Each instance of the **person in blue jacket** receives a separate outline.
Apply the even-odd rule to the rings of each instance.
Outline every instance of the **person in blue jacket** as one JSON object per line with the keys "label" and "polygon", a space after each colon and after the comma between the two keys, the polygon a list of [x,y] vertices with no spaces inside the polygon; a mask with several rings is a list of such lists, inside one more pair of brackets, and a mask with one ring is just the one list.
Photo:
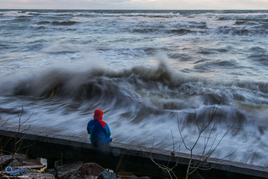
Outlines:
{"label": "person in blue jacket", "polygon": [[112,141],[112,138],[110,138],[111,134],[108,124],[102,120],[103,118],[103,111],[99,109],[96,109],[94,112],[94,119],[89,121],[87,127],[88,134],[90,134],[90,139],[91,143],[95,146],[99,146],[110,142]]}

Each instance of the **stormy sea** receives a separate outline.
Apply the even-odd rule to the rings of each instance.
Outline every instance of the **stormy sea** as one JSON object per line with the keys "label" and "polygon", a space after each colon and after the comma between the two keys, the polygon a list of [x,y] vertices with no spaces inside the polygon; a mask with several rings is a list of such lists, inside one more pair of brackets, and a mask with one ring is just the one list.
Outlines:
{"label": "stormy sea", "polygon": [[194,150],[195,155],[202,153],[205,145],[218,145],[212,157],[263,166],[268,166],[268,24],[268,11],[234,11],[145,10],[36,10],[0,10],[0,125],[4,124],[8,127],[18,127],[19,118],[18,114],[22,113],[22,120],[30,119],[23,125],[24,129],[31,125],[29,130],[88,138],[86,128],[87,122],[93,118],[94,109],[104,110],[104,119],[110,127],[114,142],[151,147],[154,140],[154,147],[167,150],[175,148],[181,152],[189,153],[182,144],[182,137],[188,146],[193,145],[197,138],[199,129],[212,121],[202,134]]}

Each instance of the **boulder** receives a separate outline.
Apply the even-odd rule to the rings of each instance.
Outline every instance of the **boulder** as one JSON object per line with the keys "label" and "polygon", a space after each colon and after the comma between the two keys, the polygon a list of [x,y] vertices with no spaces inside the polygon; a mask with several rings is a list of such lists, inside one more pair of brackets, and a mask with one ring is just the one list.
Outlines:
{"label": "boulder", "polygon": [[16,178],[22,179],[26,178],[24,179],[55,179],[55,178],[52,174],[42,173],[28,173],[20,176],[16,176]]}
{"label": "boulder", "polygon": [[30,165],[41,165],[43,164],[38,161],[34,159],[27,159],[29,160],[24,160],[22,163],[22,164],[27,166]]}
{"label": "boulder", "polygon": [[109,172],[105,171],[104,171],[100,173],[97,179],[117,179],[116,174],[114,173]]}
{"label": "boulder", "polygon": [[55,177],[57,173],[55,169],[54,168],[52,169],[45,169],[45,173],[48,173],[54,175]]}
{"label": "boulder", "polygon": [[57,172],[57,177],[60,178],[65,178],[71,175],[75,172],[79,170],[79,169],[82,165],[83,163],[82,161],[72,162],[66,162],[62,163],[61,161],[57,161],[55,165],[55,168]]}
{"label": "boulder", "polygon": [[28,160],[29,159],[27,155],[25,154],[21,154],[15,153],[14,158],[21,162],[25,161],[23,160]]}
{"label": "boulder", "polygon": [[34,174],[39,173],[39,172],[33,169],[29,168],[25,168],[25,173],[28,174]]}
{"label": "boulder", "polygon": [[78,173],[80,172],[75,172],[67,179],[84,179],[84,177],[83,177]]}
{"label": "boulder", "polygon": [[9,163],[8,166],[14,167],[18,166],[22,166],[22,163],[16,159],[15,159]]}
{"label": "boulder", "polygon": [[118,177],[121,178],[131,179],[132,178],[136,178],[138,177],[133,174],[133,173],[125,171],[120,171],[118,172],[117,173]]}
{"label": "boulder", "polygon": [[12,162],[12,156],[10,155],[4,155],[0,156],[0,165],[8,164],[8,163]]}
{"label": "boulder", "polygon": [[87,163],[83,164],[80,168],[79,171],[82,175],[83,176],[87,177],[88,176],[98,176],[101,172],[105,171],[105,169],[99,165],[95,163]]}

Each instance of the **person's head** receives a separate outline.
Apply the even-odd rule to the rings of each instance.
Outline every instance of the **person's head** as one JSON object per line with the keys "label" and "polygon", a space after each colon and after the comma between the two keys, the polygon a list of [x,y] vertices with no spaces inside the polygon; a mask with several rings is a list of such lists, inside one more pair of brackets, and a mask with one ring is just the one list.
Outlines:
{"label": "person's head", "polygon": [[94,116],[93,116],[95,120],[102,120],[103,118],[103,111],[99,109],[96,109],[94,112]]}

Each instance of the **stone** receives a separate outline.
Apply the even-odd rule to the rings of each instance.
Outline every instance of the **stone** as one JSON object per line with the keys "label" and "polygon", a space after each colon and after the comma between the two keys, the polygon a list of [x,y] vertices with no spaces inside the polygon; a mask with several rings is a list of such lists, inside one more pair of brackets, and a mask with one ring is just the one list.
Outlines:
{"label": "stone", "polygon": [[79,170],[82,175],[86,177],[89,176],[97,176],[103,171],[105,171],[105,169],[96,163],[86,163],[84,164],[83,164]]}
{"label": "stone", "polygon": [[55,169],[54,168],[52,169],[47,169],[46,168],[45,173],[53,174],[55,177],[57,173]]}
{"label": "stone", "polygon": [[60,178],[65,178],[71,175],[75,172],[79,170],[79,169],[82,165],[83,163],[82,161],[72,162],[65,162],[62,164],[61,165],[61,161],[57,161],[55,167],[55,168],[57,172],[57,177]]}
{"label": "stone", "polygon": [[38,161],[34,159],[27,159],[29,160],[25,160],[21,163],[24,165],[28,165],[26,166],[31,165],[41,165],[43,164]]}
{"label": "stone", "polygon": [[15,159],[9,163],[8,166],[14,167],[18,166],[22,166],[22,163],[16,159]]}
{"label": "stone", "polygon": [[30,168],[29,168],[25,168],[26,175],[27,174],[31,174],[40,173],[35,170]]}
{"label": "stone", "polygon": [[0,165],[2,165],[12,162],[12,156],[10,155],[3,155],[1,156],[0,157]]}
{"label": "stone", "polygon": [[23,160],[28,160],[29,159],[27,155],[23,154],[21,154],[15,153],[14,158],[21,162],[25,161]]}
{"label": "stone", "polygon": [[120,171],[116,174],[121,178],[127,178],[128,179],[132,178],[136,178],[138,177],[133,174],[133,173],[125,171]]}
{"label": "stone", "polygon": [[43,165],[47,165],[47,159],[38,157],[35,159]]}
{"label": "stone", "polygon": [[25,178],[30,179],[55,179],[55,178],[52,174],[42,173],[27,173],[29,174],[25,174],[20,176],[16,176],[17,178],[21,178],[22,179],[24,178],[27,179]]}
{"label": "stone", "polygon": [[68,179],[83,179],[85,178],[81,176],[78,172],[74,172]]}
{"label": "stone", "polygon": [[109,172],[105,171],[104,171],[100,173],[97,179],[117,179],[116,174],[114,173]]}

